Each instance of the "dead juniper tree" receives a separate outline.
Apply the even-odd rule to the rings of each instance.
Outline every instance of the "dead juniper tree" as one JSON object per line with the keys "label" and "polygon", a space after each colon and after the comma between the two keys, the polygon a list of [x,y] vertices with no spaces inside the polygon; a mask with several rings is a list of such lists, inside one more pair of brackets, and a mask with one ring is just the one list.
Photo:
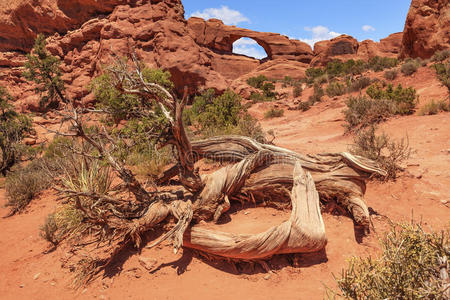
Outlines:
{"label": "dead juniper tree", "polygon": [[[86,130],[85,120],[87,115],[99,112],[78,107],[69,101],[60,113],[63,121],[71,123],[65,132],[55,132],[60,135],[73,137],[89,147],[72,147],[72,152],[82,157],[83,168],[77,167],[65,172],[78,178],[83,174],[82,180],[62,180],[58,190],[63,198],[81,216],[76,234],[77,240],[76,249],[81,250],[95,244],[97,249],[102,249],[102,257],[82,260],[84,267],[81,271],[88,279],[111,262],[115,255],[126,245],[132,242],[141,247],[142,234],[158,226],[168,218],[174,218],[176,224],[147,247],[152,247],[166,240],[171,241],[175,252],[184,246],[218,256],[235,259],[251,260],[267,258],[275,254],[315,252],[324,249],[326,242],[325,229],[320,210],[320,202],[333,202],[351,215],[356,223],[367,228],[369,224],[369,211],[363,199],[365,188],[365,180],[374,174],[387,175],[373,161],[346,153],[314,155],[304,155],[272,145],[262,144],[250,138],[239,136],[222,136],[191,142],[186,133],[182,116],[188,99],[186,94],[179,100],[164,87],[144,78],[141,64],[133,53],[131,57],[132,66],[117,58],[116,64],[107,70],[112,77],[116,88],[120,93],[136,95],[140,98],[142,114],[151,115],[157,108],[167,119],[167,129],[162,131],[160,147],[172,145],[175,151],[177,163],[165,172],[151,190],[146,188],[114,153],[118,143],[104,126],[94,132]],[[203,229],[197,225],[200,221],[215,222],[230,208],[231,201],[278,203],[290,203],[292,210],[290,219],[259,234],[231,234]],[[99,170],[106,167],[93,161],[103,161],[121,183],[113,188],[108,172],[101,173],[108,188],[87,184],[89,178],[100,176]],[[225,166],[210,174],[201,174],[195,164],[203,158],[226,162]],[[174,176],[178,177],[181,187],[161,186]],[[67,230],[61,234],[62,238],[73,236],[73,231]]]}

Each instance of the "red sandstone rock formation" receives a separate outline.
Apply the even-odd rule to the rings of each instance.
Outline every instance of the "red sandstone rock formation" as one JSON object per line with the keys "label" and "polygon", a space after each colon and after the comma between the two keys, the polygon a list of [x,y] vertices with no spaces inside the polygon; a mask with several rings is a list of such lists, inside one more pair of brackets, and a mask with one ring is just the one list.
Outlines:
{"label": "red sandstone rock formation", "polygon": [[105,0],[101,1],[91,0],[36,0],[32,1],[28,0],[10,0],[0,2],[0,30],[1,34],[0,45],[0,51],[7,51],[16,50],[28,52],[32,47],[37,33],[52,34],[56,32],[63,34],[70,30],[79,28],[80,25],[92,18],[104,14],[108,14],[112,12],[115,7],[120,4],[126,4],[130,0]]}
{"label": "red sandstone rock formation", "polygon": [[436,51],[450,48],[450,4],[449,0],[412,0],[411,6],[407,18],[405,25],[401,53],[401,57],[415,57],[428,58],[432,56]]}

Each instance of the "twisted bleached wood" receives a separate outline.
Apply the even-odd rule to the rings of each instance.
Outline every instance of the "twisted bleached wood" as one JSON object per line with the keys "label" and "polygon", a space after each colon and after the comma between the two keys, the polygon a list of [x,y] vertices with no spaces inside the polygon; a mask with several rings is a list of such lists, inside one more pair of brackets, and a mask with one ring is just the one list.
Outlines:
{"label": "twisted bleached wood", "polygon": [[[291,175],[296,161],[300,161],[304,169],[310,172],[316,184],[317,189],[323,201],[333,200],[346,209],[353,217],[356,223],[367,227],[369,223],[369,211],[363,199],[365,191],[365,181],[374,174],[386,177],[386,172],[378,167],[376,163],[366,158],[350,154],[346,152],[315,155],[303,155],[284,148],[259,143],[251,138],[239,136],[221,136],[192,142],[192,149],[195,153],[194,158],[206,158],[222,162],[240,162],[250,155],[256,153],[267,153],[260,163],[258,168],[254,168],[237,195],[229,194],[230,199],[256,199],[256,201],[282,201],[287,198],[285,190],[291,188],[293,183]],[[167,180],[177,174],[177,166],[165,172],[161,179],[163,181]],[[209,214],[213,214],[215,208],[205,207],[205,211],[210,209]]]}
{"label": "twisted bleached wood", "polygon": [[239,259],[260,259],[269,257],[275,254],[298,253],[304,253],[320,251],[324,248],[327,242],[324,225],[320,211],[319,202],[319,197],[311,175],[303,170],[300,163],[296,162],[294,170],[293,179],[294,183],[291,196],[292,212],[289,220],[271,228],[264,232],[257,234],[235,234],[203,229],[196,226],[185,234],[184,246],[196,249],[220,256]]}

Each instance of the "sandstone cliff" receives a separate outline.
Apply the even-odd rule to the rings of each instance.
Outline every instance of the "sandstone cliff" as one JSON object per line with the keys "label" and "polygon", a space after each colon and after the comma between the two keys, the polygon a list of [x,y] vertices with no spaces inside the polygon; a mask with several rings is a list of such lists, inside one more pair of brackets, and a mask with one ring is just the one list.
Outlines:
{"label": "sandstone cliff", "polygon": [[412,0],[405,25],[401,53],[401,58],[410,57],[430,58],[436,51],[450,48],[450,0]]}

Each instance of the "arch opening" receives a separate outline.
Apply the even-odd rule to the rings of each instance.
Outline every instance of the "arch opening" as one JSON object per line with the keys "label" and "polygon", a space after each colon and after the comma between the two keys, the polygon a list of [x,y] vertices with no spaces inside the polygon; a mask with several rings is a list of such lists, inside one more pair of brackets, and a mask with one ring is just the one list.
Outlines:
{"label": "arch opening", "polygon": [[233,54],[245,55],[246,56],[260,60],[264,59],[268,57],[268,54],[262,46],[257,43],[254,39],[245,37],[242,37],[234,42],[233,45],[233,51],[232,49]]}

